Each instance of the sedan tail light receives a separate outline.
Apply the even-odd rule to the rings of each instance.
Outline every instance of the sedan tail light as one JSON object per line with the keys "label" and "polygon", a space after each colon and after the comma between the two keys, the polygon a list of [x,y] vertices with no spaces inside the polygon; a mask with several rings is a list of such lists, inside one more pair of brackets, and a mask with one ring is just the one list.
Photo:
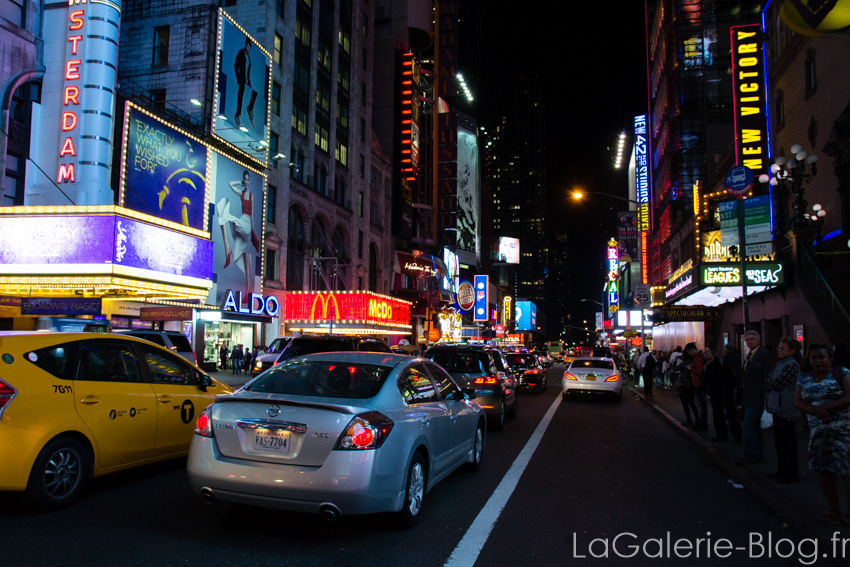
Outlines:
{"label": "sedan tail light", "polygon": [[211,419],[209,413],[210,406],[209,406],[201,412],[196,422],[196,426],[195,433],[205,437],[213,437],[211,422]]}
{"label": "sedan tail light", "polygon": [[565,372],[564,374],[564,378],[568,380],[577,380],[577,378],[575,376],[568,372]]}
{"label": "sedan tail light", "polygon": [[617,373],[606,378],[606,382],[615,382],[619,380],[619,376]]}
{"label": "sedan tail light", "polygon": [[336,443],[335,450],[366,450],[379,448],[386,440],[393,427],[394,423],[390,418],[379,412],[368,412],[356,416],[352,419]]}
{"label": "sedan tail light", "polygon": [[474,378],[474,384],[483,384],[492,385],[497,383],[497,379],[494,377],[487,377],[482,376]]}
{"label": "sedan tail light", "polygon": [[16,394],[16,390],[10,385],[2,380],[0,380],[0,415],[6,406]]}

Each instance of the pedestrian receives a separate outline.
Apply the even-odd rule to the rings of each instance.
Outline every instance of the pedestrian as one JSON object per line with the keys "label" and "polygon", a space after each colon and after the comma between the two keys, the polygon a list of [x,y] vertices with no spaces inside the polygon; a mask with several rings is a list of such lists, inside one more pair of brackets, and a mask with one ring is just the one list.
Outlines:
{"label": "pedestrian", "polygon": [[233,349],[230,357],[232,361],[233,374],[237,374],[241,373],[241,365],[243,357],[242,344],[236,344]]}
{"label": "pedestrian", "polygon": [[[846,367],[834,365],[833,353],[825,344],[815,344],[810,347],[806,370],[800,374],[795,394],[795,404],[808,418],[810,433],[808,456],[810,468],[818,473],[821,488],[829,507],[822,519],[833,525],[850,526],[850,371]],[[837,483],[839,474],[843,480],[848,509],[848,513],[842,513],[838,493]]]}
{"label": "pedestrian", "polygon": [[633,379],[638,386],[640,379],[640,375],[639,360],[641,356],[640,349],[634,349],[630,361],[631,371]]}
{"label": "pedestrian", "polygon": [[663,385],[665,389],[670,389],[672,386],[672,372],[670,364],[670,353],[665,353],[663,358],[662,365]]}
{"label": "pedestrian", "polygon": [[759,333],[753,330],[749,330],[744,335],[744,341],[749,351],[744,362],[741,378],[744,413],[742,426],[744,448],[743,455],[737,462],[740,466],[764,461],[764,444],[761,423],[761,417],[764,410],[765,386],[772,373],[774,362],[770,353],[761,346],[761,338]]}
{"label": "pedestrian", "polygon": [[663,353],[662,351],[652,351],[656,359],[656,366],[654,374],[655,380],[655,387],[660,390],[663,386],[663,375],[662,371],[663,357],[662,359]]}
{"label": "pedestrian", "polygon": [[766,395],[765,408],[773,415],[774,438],[777,456],[777,470],[767,476],[776,479],[781,483],[791,483],[799,481],[796,428],[800,413],[794,402],[797,383],[802,359],[799,353],[799,342],[790,337],[783,337],[779,342],[776,349],[778,358],[771,376],[766,385]]}
{"label": "pedestrian", "polygon": [[222,343],[219,350],[220,362],[222,371],[225,371],[227,367],[228,349],[226,343]]}
{"label": "pedestrian", "polygon": [[691,371],[691,383],[695,402],[699,410],[699,417],[694,427],[694,431],[708,431],[707,418],[707,403],[706,390],[703,383],[703,368],[705,361],[701,352],[697,347],[695,343],[689,343],[685,346],[684,351],[690,359]]}
{"label": "pedestrian", "polygon": [[246,347],[243,357],[243,373],[249,373],[251,368],[252,360],[252,353],[250,348]]}
{"label": "pedestrian", "polygon": [[677,347],[675,354],[679,354],[675,359],[672,365],[673,373],[676,380],[677,394],[679,395],[686,417],[686,421],[681,425],[693,427],[699,419],[699,413],[697,407],[694,403],[694,398],[691,377],[691,367],[690,363],[692,360],[687,354],[682,352],[682,347]]}
{"label": "pedestrian", "polygon": [[737,414],[735,406],[735,391],[737,382],[734,372],[722,359],[715,357],[711,348],[704,348],[703,355],[705,362],[703,369],[703,378],[706,390],[711,402],[712,413],[715,436],[711,441],[716,442],[727,442],[730,431],[737,445],[742,442],[742,434],[741,427],[737,419]]}
{"label": "pedestrian", "polygon": [[641,366],[641,370],[643,381],[644,392],[646,396],[652,395],[653,384],[657,361],[652,352],[646,347],[644,347],[644,354],[641,358],[642,362]]}

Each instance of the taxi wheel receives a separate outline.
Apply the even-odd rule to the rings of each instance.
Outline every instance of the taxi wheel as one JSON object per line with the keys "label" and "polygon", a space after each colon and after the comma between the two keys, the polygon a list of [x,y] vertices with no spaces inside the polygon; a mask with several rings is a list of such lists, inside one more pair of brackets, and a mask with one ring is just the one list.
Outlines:
{"label": "taxi wheel", "polygon": [[414,455],[409,466],[406,478],[406,487],[404,503],[402,510],[398,514],[399,524],[405,528],[410,528],[417,524],[421,513],[422,505],[425,493],[426,476],[424,460],[421,453],[417,451]]}
{"label": "taxi wheel", "polygon": [[42,450],[36,460],[30,475],[26,492],[26,496],[35,508],[45,511],[60,509],[71,504],[78,496],[89,477],[90,467],[87,451],[79,441],[70,437],[59,437],[48,443]]}

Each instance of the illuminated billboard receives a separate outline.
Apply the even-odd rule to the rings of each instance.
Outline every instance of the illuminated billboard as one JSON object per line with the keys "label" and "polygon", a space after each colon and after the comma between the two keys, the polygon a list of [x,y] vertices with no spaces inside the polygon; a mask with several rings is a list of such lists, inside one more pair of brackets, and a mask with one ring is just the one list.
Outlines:
{"label": "illuminated billboard", "polygon": [[649,283],[649,235],[651,228],[650,178],[649,155],[650,144],[647,134],[647,115],[639,115],[634,118],[635,138],[635,152],[636,200],[638,204],[638,228],[640,241],[641,273],[641,282],[645,284]]}
{"label": "illuminated billboard", "polygon": [[516,325],[515,330],[520,331],[537,331],[537,320],[536,305],[529,301],[517,301],[515,305],[515,319]]}
{"label": "illuminated billboard", "polygon": [[493,259],[497,262],[512,264],[520,264],[520,242],[518,238],[506,237],[499,237],[494,244],[493,251]]}
{"label": "illuminated billboard", "polygon": [[182,225],[201,230],[206,230],[207,198],[207,187],[206,178],[208,149],[200,140],[169,125],[152,114],[128,102],[125,117],[122,159],[122,175],[119,197],[119,205]]}
{"label": "illuminated billboard", "polygon": [[295,292],[287,294],[285,304],[287,323],[325,322],[331,320],[341,323],[353,323],[397,326],[410,324],[410,303],[405,301],[367,291],[363,292]]}
{"label": "illuminated billboard", "polygon": [[478,141],[476,133],[459,127],[457,137],[457,192],[457,246],[463,249],[477,252],[479,248],[480,223]]}
{"label": "illuminated billboard", "polygon": [[475,275],[473,279],[473,285],[475,294],[474,311],[473,321],[488,321],[489,305],[489,277],[486,275]]}
{"label": "illuminated billboard", "polygon": [[762,37],[760,24],[752,24],[731,27],[732,67],[736,163],[752,170],[754,178],[758,178],[760,174],[767,173],[768,154],[768,135],[766,113],[766,87]]}
{"label": "illuminated billboard", "polygon": [[94,215],[39,216],[33,215],[5,216],[0,224],[0,260],[4,274],[37,275],[114,275],[209,289],[212,278],[212,243],[208,240],[115,214]]}
{"label": "illuminated billboard", "polygon": [[270,67],[271,55],[223,10],[219,8],[218,56],[216,62],[216,85],[212,129],[213,134],[226,141],[252,159],[265,165],[267,159],[269,130],[268,125],[269,97],[271,78]]}
{"label": "illuminated billboard", "polygon": [[246,300],[252,293],[261,294],[263,220],[265,176],[259,172],[218,153],[213,153],[211,164],[211,188],[213,208],[211,235],[214,246],[213,269],[217,276],[217,289],[215,304],[222,305],[227,291],[231,289],[241,293]]}

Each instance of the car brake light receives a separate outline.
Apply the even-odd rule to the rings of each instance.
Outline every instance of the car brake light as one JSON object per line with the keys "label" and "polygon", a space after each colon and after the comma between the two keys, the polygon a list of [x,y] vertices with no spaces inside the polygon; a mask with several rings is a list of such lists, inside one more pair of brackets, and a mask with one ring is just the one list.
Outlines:
{"label": "car brake light", "polygon": [[208,413],[209,407],[200,413],[196,422],[196,426],[195,433],[207,437],[213,437],[212,429],[211,424],[211,420]]}
{"label": "car brake light", "polygon": [[390,418],[379,412],[368,412],[356,416],[351,420],[336,443],[335,450],[366,450],[379,448],[385,441],[394,426],[394,422]]}
{"label": "car brake light", "polygon": [[577,380],[577,378],[575,376],[568,372],[565,372],[564,374],[564,378],[568,380]]}
{"label": "car brake light", "polygon": [[2,411],[11,400],[16,394],[16,390],[8,384],[2,380],[0,380],[0,414]]}
{"label": "car brake light", "polygon": [[615,382],[619,379],[619,375],[617,374],[616,374],[609,376],[606,380],[606,382]]}
{"label": "car brake light", "polygon": [[474,378],[474,384],[481,384],[492,385],[497,383],[497,379],[494,377],[486,377],[483,376]]}

